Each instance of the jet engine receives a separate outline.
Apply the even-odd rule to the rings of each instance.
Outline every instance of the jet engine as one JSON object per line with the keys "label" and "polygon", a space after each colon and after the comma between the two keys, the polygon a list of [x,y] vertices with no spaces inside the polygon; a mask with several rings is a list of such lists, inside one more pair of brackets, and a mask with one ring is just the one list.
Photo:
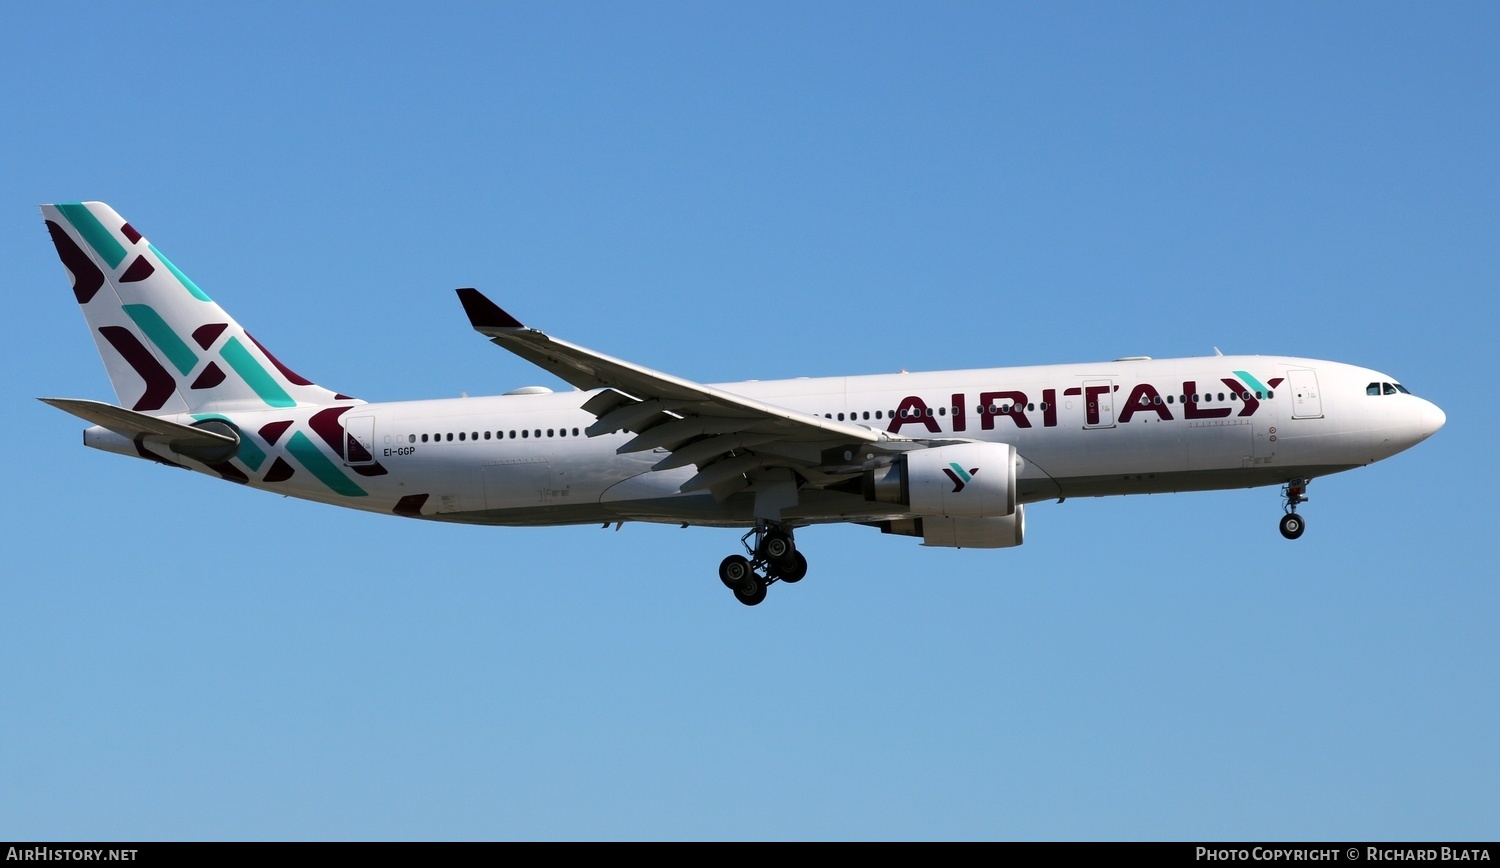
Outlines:
{"label": "jet engine", "polygon": [[863,494],[867,500],[906,506],[914,513],[935,518],[986,518],[1010,516],[1016,512],[1016,476],[1020,460],[1013,445],[1000,443],[958,443],[904,452],[891,464],[865,472],[862,482]]}
{"label": "jet engine", "polygon": [[984,518],[963,518],[917,517],[887,521],[875,524],[885,533],[923,538],[923,546],[965,548],[1006,548],[1023,544],[1025,530],[1024,505],[1018,505],[1011,516]]}

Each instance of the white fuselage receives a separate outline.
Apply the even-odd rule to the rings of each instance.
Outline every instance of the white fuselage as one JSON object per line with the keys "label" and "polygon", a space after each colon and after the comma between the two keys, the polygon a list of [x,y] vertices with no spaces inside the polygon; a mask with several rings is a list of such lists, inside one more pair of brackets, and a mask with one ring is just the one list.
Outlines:
{"label": "white fuselage", "polygon": [[[1413,446],[1442,426],[1442,411],[1421,398],[1379,386],[1397,381],[1376,371],[1334,362],[1271,356],[1210,357],[731,383],[716,388],[787,408],[927,441],[975,440],[1013,444],[1024,463],[1016,476],[1020,502],[1071,497],[1253,487],[1324,475],[1371,463]],[[234,423],[247,443],[231,466],[186,465],[279,493],[386,513],[478,524],[533,525],[635,520],[738,526],[754,524],[750,495],[718,499],[702,490],[684,494],[678,490],[697,470],[691,466],[653,472],[666,450],[618,453],[630,432],[588,437],[584,431],[597,420],[581,406],[594,392],[571,391],[392,403],[350,403],[334,408],[298,408],[181,416],[188,423],[214,414]],[[901,506],[869,501],[854,491],[803,487],[797,505],[782,512],[790,524],[889,519],[907,514]],[[133,445],[99,428],[90,430],[90,445],[136,455]]]}

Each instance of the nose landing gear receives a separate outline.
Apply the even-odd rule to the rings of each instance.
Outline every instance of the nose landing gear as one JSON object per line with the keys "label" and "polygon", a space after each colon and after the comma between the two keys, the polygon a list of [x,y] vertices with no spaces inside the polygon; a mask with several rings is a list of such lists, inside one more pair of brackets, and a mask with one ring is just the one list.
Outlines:
{"label": "nose landing gear", "polygon": [[[806,575],[808,565],[804,556],[796,550],[791,529],[781,525],[768,522],[759,522],[756,527],[742,537],[742,542],[749,557],[733,554],[722,561],[719,568],[720,581],[732,591],[741,603],[751,606],[757,605],[765,599],[768,586],[777,581],[792,583],[799,581]],[[755,537],[754,546],[749,542]]]}
{"label": "nose landing gear", "polygon": [[1297,513],[1297,505],[1308,501],[1305,492],[1310,480],[1303,478],[1289,480],[1282,490],[1282,494],[1285,513],[1279,523],[1280,534],[1289,541],[1301,537],[1306,527],[1304,518]]}

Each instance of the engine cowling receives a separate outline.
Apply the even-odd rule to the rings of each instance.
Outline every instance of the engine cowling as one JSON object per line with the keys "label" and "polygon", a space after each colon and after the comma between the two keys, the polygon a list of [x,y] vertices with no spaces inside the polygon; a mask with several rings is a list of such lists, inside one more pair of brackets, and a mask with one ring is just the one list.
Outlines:
{"label": "engine cowling", "polygon": [[1000,443],[961,443],[910,451],[902,454],[890,465],[867,472],[864,478],[864,496],[869,500],[906,506],[914,513],[935,518],[993,518],[1013,515],[1016,511],[1016,480],[1019,458],[1013,445]]}
{"label": "engine cowling", "polygon": [[984,518],[915,517],[884,522],[879,525],[883,533],[921,537],[923,546],[966,548],[1004,548],[1018,546],[1024,542],[1025,525],[1024,505],[1018,505],[1011,516]]}

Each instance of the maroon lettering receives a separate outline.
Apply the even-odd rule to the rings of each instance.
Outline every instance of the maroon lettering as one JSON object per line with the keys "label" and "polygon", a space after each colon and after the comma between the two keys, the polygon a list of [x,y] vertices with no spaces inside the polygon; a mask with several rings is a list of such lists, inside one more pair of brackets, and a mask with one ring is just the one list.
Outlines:
{"label": "maroon lettering", "polygon": [[1136,386],[1118,413],[1118,422],[1123,424],[1129,421],[1135,413],[1147,411],[1155,412],[1161,421],[1171,421],[1173,417],[1155,387],[1149,384],[1143,383]]}
{"label": "maroon lettering", "polygon": [[1043,389],[1043,423],[1044,427],[1056,427],[1058,423],[1057,398],[1057,393],[1055,389]]}
{"label": "maroon lettering", "polygon": [[1227,406],[1210,408],[1201,407],[1196,400],[1197,386],[1196,381],[1184,381],[1183,386],[1184,408],[1184,418],[1191,419],[1224,418],[1232,414],[1232,408]]}
{"label": "maroon lettering", "polygon": [[966,415],[965,396],[960,393],[956,393],[951,396],[952,407],[953,429],[954,432],[962,432],[966,430]]}
{"label": "maroon lettering", "polygon": [[924,401],[919,396],[909,396],[902,399],[897,410],[888,427],[888,433],[900,433],[900,429],[905,425],[918,424],[924,424],[929,433],[937,434],[942,432]]}
{"label": "maroon lettering", "polygon": [[1027,399],[1025,393],[1018,391],[995,391],[980,393],[979,401],[985,412],[981,426],[983,430],[993,430],[995,426],[995,406],[997,401],[1008,400],[1011,410],[1004,415],[1011,419],[1018,428],[1032,428],[1030,421],[1023,413]]}
{"label": "maroon lettering", "polygon": [[1234,379],[1224,377],[1221,381],[1232,390],[1239,394],[1244,403],[1244,407],[1238,415],[1243,417],[1252,415],[1258,408],[1260,401],[1245,386]]}

